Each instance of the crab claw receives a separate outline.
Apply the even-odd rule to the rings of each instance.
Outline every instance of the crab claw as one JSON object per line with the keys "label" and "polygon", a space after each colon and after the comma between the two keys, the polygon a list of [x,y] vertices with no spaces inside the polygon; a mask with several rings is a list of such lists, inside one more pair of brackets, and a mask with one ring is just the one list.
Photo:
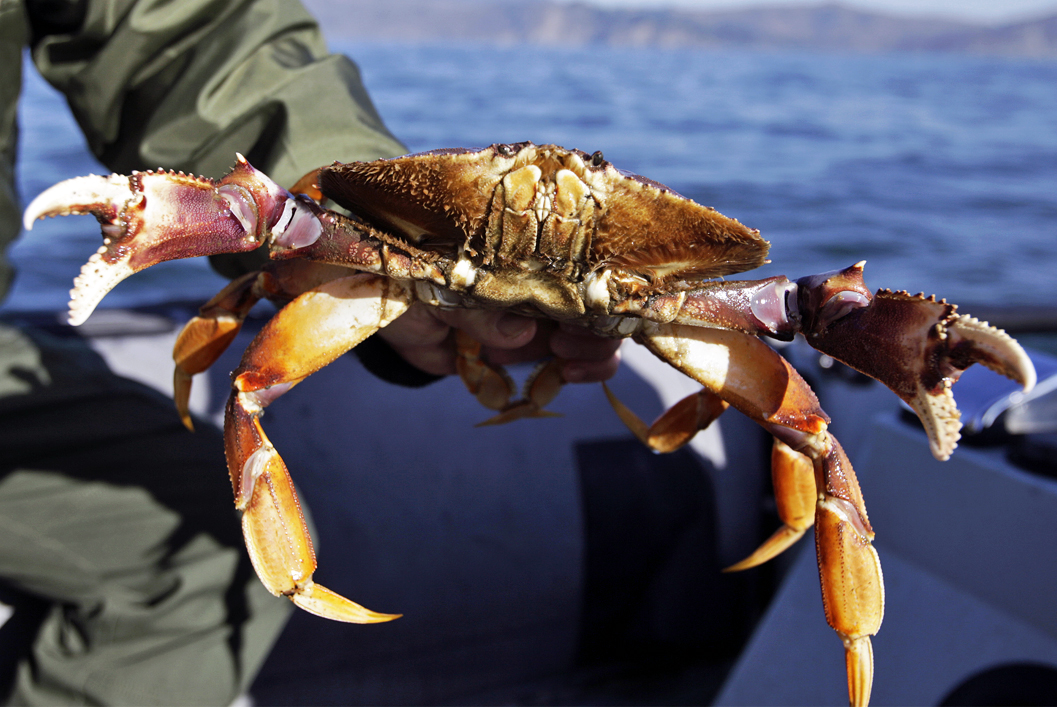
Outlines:
{"label": "crab claw", "polygon": [[48,216],[93,214],[101,224],[104,243],[83,267],[71,291],[70,324],[81,324],[110,290],[129,275],[166,260],[254,250],[274,234],[275,227],[290,213],[284,225],[295,241],[311,241],[321,231],[316,219],[294,218],[291,195],[239,157],[235,169],[219,182],[178,172],[134,172],[129,176],[118,175],[81,177],[59,183],[34,198],[24,214],[24,226],[28,231],[35,220]]}
{"label": "crab claw", "polygon": [[1017,342],[1003,331],[967,315],[958,314],[956,305],[921,294],[880,290],[871,298],[862,281],[863,262],[841,271],[798,280],[800,288],[799,304],[806,338],[813,347],[886,385],[915,410],[925,428],[934,457],[945,461],[957,446],[961,424],[951,388],[966,368],[977,362],[1020,384],[1027,391],[1035,385],[1036,375],[1032,362]]}

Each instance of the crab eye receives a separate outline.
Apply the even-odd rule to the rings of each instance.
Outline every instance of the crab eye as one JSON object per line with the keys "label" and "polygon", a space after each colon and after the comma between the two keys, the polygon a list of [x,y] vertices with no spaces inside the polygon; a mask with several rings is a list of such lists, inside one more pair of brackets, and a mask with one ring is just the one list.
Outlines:
{"label": "crab eye", "polygon": [[600,151],[595,151],[591,156],[591,165],[595,167],[600,167],[604,159],[603,153]]}
{"label": "crab eye", "polygon": [[496,149],[499,154],[506,156],[512,156],[514,153],[512,146],[507,144],[496,145]]}

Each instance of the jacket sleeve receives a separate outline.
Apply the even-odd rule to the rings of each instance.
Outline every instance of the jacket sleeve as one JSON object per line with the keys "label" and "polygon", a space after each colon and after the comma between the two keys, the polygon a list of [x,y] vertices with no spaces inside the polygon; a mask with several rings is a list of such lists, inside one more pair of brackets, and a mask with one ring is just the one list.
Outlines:
{"label": "jacket sleeve", "polygon": [[233,165],[235,152],[240,152],[279,183],[288,186],[311,170],[335,160],[368,160],[400,154],[406,151],[385,127],[365,91],[357,67],[345,56],[328,54],[317,23],[297,0],[28,0],[33,60],[44,77],[65,94],[93,152],[108,168],[119,172],[164,167],[218,178]]}

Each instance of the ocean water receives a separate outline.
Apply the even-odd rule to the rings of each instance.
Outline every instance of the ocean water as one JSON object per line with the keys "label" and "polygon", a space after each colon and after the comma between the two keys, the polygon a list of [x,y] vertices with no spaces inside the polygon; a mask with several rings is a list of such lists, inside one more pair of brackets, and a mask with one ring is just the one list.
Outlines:
{"label": "ocean water", "polygon": [[[798,276],[840,268],[865,259],[868,285],[932,293],[966,304],[1042,304],[1057,290],[1057,62],[950,55],[843,55],[597,48],[389,46],[345,43],[333,47],[355,58],[384,120],[412,151],[528,140],[602,151],[617,167],[651,177],[760,231],[772,243],[771,264],[743,277]],[[24,201],[62,178],[103,171],[85,151],[75,124],[56,95],[28,67],[21,116],[23,136],[19,187]],[[71,280],[100,241],[94,220],[86,217],[43,221],[12,250],[21,276],[6,309],[63,309]],[[104,301],[104,307],[207,298],[224,283],[202,261],[167,264],[129,279]]]}

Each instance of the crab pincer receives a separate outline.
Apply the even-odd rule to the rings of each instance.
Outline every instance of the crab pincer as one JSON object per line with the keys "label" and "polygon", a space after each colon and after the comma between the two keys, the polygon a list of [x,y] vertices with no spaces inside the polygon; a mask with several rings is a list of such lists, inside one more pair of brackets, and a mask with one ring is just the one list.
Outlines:
{"label": "crab pincer", "polygon": [[1027,393],[1035,386],[1036,373],[1029,357],[1014,339],[1001,330],[975,318],[957,313],[957,306],[935,298],[882,289],[872,296],[862,281],[862,261],[844,270],[800,279],[804,337],[814,348],[883,383],[915,410],[928,436],[932,453],[939,461],[947,460],[957,445],[961,423],[951,389],[968,366],[978,363],[1020,384]]}

